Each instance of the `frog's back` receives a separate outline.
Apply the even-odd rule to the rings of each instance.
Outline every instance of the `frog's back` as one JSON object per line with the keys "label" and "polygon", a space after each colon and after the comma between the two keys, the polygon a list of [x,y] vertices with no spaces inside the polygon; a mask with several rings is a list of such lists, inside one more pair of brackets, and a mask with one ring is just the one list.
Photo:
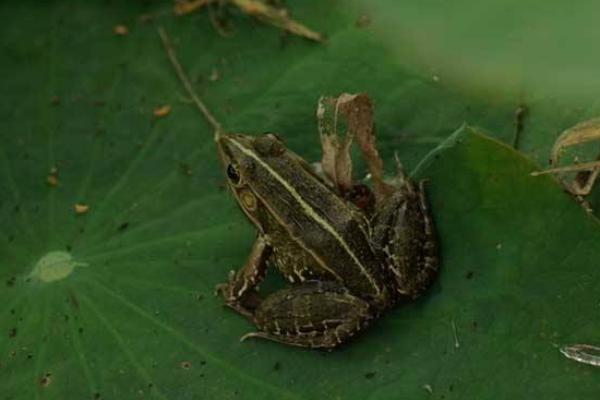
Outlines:
{"label": "frog's back", "polygon": [[380,298],[385,290],[384,277],[381,271],[381,264],[370,243],[368,222],[365,216],[356,208],[337,195],[321,180],[305,169],[289,162],[283,157],[267,157],[255,168],[253,186],[256,194],[263,200],[274,220],[274,224],[282,227],[293,242],[306,253],[310,254],[310,258],[298,256],[303,268],[307,268],[306,260],[313,261],[316,275],[330,276],[340,281],[353,292],[367,297]]}

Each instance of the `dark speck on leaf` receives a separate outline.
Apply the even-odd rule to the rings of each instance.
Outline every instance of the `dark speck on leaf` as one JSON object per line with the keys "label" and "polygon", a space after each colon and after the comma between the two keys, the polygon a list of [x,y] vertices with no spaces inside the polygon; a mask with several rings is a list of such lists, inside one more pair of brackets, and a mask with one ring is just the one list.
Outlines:
{"label": "dark speck on leaf", "polygon": [[125,231],[128,227],[129,226],[129,222],[125,222],[123,223],[118,227],[118,231],[121,232]]}
{"label": "dark speck on leaf", "polygon": [[13,242],[15,238],[14,235],[9,235],[8,238],[8,242]]}
{"label": "dark speck on leaf", "polygon": [[376,373],[376,372],[371,371],[373,372],[368,372],[364,375],[366,379],[371,379],[375,377]]}
{"label": "dark speck on leaf", "polygon": [[281,364],[278,360],[273,366],[273,370],[278,371],[281,369]]}
{"label": "dark speck on leaf", "polygon": [[78,331],[80,334],[83,333],[83,328],[81,327],[79,327]]}
{"label": "dark speck on leaf", "polygon": [[16,281],[16,278],[14,276],[7,279],[6,284],[9,287],[15,286],[14,285]]}
{"label": "dark speck on leaf", "polygon": [[100,393],[96,392],[96,394],[95,392],[93,398],[96,400],[100,399],[101,397]]}
{"label": "dark speck on leaf", "polygon": [[476,321],[472,321],[471,327],[472,325],[472,330],[477,330],[478,326],[478,323]]}
{"label": "dark speck on leaf", "polygon": [[179,166],[181,173],[185,176],[192,176],[192,171],[190,165],[186,163],[180,163]]}
{"label": "dark speck on leaf", "polygon": [[69,244],[68,243],[65,247],[68,252],[70,252],[72,250],[72,246]]}
{"label": "dark speck on leaf", "polygon": [[51,381],[51,375],[50,373],[46,373],[40,380],[40,384],[42,387],[46,387],[50,385]]}
{"label": "dark speck on leaf", "polygon": [[474,272],[472,271],[467,271],[466,275],[465,273],[465,278],[468,279],[472,279],[474,275]]}
{"label": "dark speck on leaf", "polygon": [[13,338],[15,337],[17,333],[17,329],[15,328],[10,328],[8,334],[9,338]]}

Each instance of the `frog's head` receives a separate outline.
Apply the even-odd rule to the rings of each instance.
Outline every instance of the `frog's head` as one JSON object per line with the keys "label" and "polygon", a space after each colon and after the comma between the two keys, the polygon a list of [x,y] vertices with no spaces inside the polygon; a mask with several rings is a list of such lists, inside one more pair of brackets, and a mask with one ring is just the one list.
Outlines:
{"label": "frog's head", "polygon": [[250,220],[263,232],[268,214],[271,213],[268,200],[272,198],[277,185],[271,184],[273,180],[273,162],[277,163],[281,166],[290,164],[286,160],[289,153],[282,142],[276,135],[268,133],[256,137],[238,134],[219,135],[216,139],[219,157],[227,177],[228,185],[234,195],[239,206]]}

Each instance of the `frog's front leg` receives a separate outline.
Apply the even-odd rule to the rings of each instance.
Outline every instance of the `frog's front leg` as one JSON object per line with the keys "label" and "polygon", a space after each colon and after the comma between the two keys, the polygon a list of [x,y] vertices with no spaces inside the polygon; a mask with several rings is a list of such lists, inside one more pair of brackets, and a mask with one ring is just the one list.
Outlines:
{"label": "frog's front leg", "polygon": [[241,340],[253,337],[267,339],[290,345],[313,348],[332,349],[344,343],[368,325],[369,321],[376,317],[377,313],[369,303],[349,293],[347,289],[337,282],[328,281],[324,282],[309,282],[281,290],[267,297],[255,311],[253,321],[260,331],[247,334]]}
{"label": "frog's front leg", "polygon": [[216,285],[216,293],[222,295],[227,305],[248,318],[252,319],[252,311],[244,300],[249,295],[264,278],[266,274],[267,264],[267,260],[272,253],[272,249],[265,237],[259,236],[256,240],[245,264],[237,271],[230,270],[228,282]]}

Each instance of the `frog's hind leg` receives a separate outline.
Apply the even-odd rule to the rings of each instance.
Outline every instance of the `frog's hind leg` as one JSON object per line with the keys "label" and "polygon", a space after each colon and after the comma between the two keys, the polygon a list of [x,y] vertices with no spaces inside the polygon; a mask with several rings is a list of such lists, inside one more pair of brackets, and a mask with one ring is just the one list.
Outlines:
{"label": "frog's hind leg", "polygon": [[247,334],[241,340],[254,337],[266,339],[295,346],[326,349],[330,350],[342,344],[367,326],[370,320],[376,316],[368,302],[350,294],[341,284],[333,282],[309,282],[279,291],[271,295],[264,300],[254,314],[254,322],[260,331]]}
{"label": "frog's hind leg", "polygon": [[410,178],[403,176],[404,182],[391,198],[387,200],[373,220],[373,244],[379,251],[389,271],[396,282],[397,300],[403,301],[416,299],[427,290],[437,275],[438,265],[437,249],[434,225],[428,208],[424,185],[426,181],[421,181],[417,187],[413,185]]}

